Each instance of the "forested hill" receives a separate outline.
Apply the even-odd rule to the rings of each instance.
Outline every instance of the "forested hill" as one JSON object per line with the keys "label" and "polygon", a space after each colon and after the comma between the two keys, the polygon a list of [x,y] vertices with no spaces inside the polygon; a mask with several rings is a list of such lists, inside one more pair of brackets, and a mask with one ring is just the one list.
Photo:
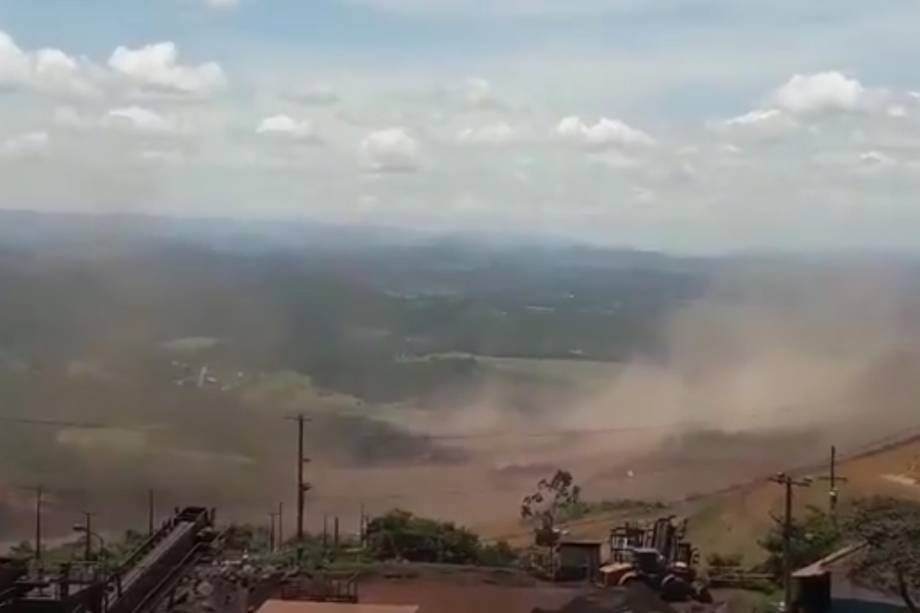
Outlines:
{"label": "forested hill", "polygon": [[662,317],[705,290],[708,274],[704,263],[642,252],[606,250],[555,243],[535,244],[470,237],[429,238],[383,229],[352,229],[335,242],[319,226],[242,225],[232,222],[177,221],[5,213],[0,240],[0,351],[7,363],[46,365],[117,353],[119,362],[149,359],[156,347],[169,340],[196,337],[219,338],[219,353],[231,355],[239,369],[294,370],[311,375],[319,385],[373,400],[392,400],[447,384],[455,385],[476,376],[475,362],[461,357],[425,360],[411,359],[432,354],[455,354],[605,360],[619,360],[638,352],[654,352]]}

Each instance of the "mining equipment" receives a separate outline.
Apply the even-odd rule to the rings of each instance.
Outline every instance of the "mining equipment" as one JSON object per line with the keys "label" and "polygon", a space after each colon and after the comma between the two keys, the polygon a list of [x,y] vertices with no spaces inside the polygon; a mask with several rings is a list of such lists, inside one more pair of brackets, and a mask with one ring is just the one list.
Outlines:
{"label": "mining equipment", "polygon": [[658,519],[650,525],[626,524],[612,529],[610,535],[611,560],[599,569],[598,582],[601,587],[624,586],[641,583],[659,593],[663,600],[674,602],[692,600],[711,603],[711,597],[705,584],[698,579],[696,571],[699,555],[689,542],[685,541],[686,531],[686,522],[676,523],[672,516]]}
{"label": "mining equipment", "polygon": [[207,553],[213,536],[214,511],[199,506],[180,509],[123,562],[111,571],[98,564],[65,564],[53,572],[47,572],[39,568],[19,577],[0,593],[0,613],[150,613],[170,598],[179,582]]}
{"label": "mining equipment", "polygon": [[21,577],[27,573],[28,569],[26,564],[22,561],[5,558],[0,558],[0,596],[12,588]]}

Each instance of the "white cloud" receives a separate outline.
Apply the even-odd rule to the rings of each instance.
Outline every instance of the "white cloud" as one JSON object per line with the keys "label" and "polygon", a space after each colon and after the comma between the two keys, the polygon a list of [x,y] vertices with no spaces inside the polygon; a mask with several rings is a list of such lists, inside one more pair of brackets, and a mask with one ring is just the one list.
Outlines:
{"label": "white cloud", "polygon": [[138,155],[139,160],[152,164],[163,165],[180,165],[186,161],[186,157],[181,151],[175,150],[146,149],[141,151]]}
{"label": "white cloud", "polygon": [[474,78],[467,81],[464,94],[466,104],[473,108],[482,109],[500,109],[506,106],[504,102],[497,95],[494,91],[489,81],[479,78]]}
{"label": "white cloud", "polygon": [[0,85],[10,86],[24,84],[29,80],[31,73],[30,61],[27,55],[18,47],[13,39],[9,35],[4,32],[0,31]]}
{"label": "white cloud", "polygon": [[237,7],[239,4],[239,0],[204,0],[206,6],[213,9],[229,9]]}
{"label": "white cloud", "polygon": [[149,134],[168,134],[177,132],[177,126],[175,120],[163,116],[151,110],[142,107],[132,106],[133,107],[118,108],[108,111],[107,118],[115,127],[125,127],[133,131]]}
{"label": "white cloud", "polygon": [[896,160],[892,157],[886,154],[876,150],[871,150],[861,153],[859,156],[859,161],[864,164],[870,166],[884,166],[896,163]]}
{"label": "white cloud", "polygon": [[716,123],[713,127],[718,130],[726,131],[753,138],[772,138],[784,135],[797,127],[797,121],[789,113],[775,109],[756,109],[744,114]]}
{"label": "white cloud", "polygon": [[72,107],[68,106],[62,106],[55,109],[53,113],[53,121],[56,125],[68,128],[77,129],[87,129],[93,127],[98,123],[95,119],[84,114]]}
{"label": "white cloud", "polygon": [[628,0],[492,0],[486,2],[481,0],[342,0],[349,4],[366,6],[379,10],[402,13],[420,13],[433,15],[458,16],[527,17],[557,17],[594,15],[612,12],[638,4]]}
{"label": "white cloud", "polygon": [[315,142],[320,141],[313,126],[309,121],[303,120],[297,120],[285,115],[275,115],[261,120],[256,129],[257,134],[279,136],[293,140]]}
{"label": "white cloud", "polygon": [[725,121],[724,125],[729,127],[736,126],[746,126],[757,125],[776,120],[784,116],[781,110],[775,109],[765,109],[767,110],[758,109],[742,115],[731,118]]}
{"label": "white cloud", "polygon": [[375,172],[385,173],[412,172],[418,169],[420,149],[418,143],[404,128],[397,127],[372,132],[364,138],[359,147],[359,155],[363,163],[371,170]]}
{"label": "white cloud", "polygon": [[194,66],[185,66],[178,63],[179,53],[175,44],[171,42],[162,42],[134,49],[119,46],[112,54],[108,62],[110,69],[143,89],[168,93],[191,95],[210,95],[226,86],[226,78],[224,72],[220,65],[214,62],[209,62]]}
{"label": "white cloud", "polygon": [[[787,229],[799,223],[795,211],[811,201],[807,194],[849,189],[850,199],[873,203],[902,197],[907,211],[906,185],[920,186],[920,172],[909,171],[920,141],[920,122],[888,118],[916,114],[920,106],[902,87],[876,100],[874,86],[886,85],[868,64],[837,58],[841,65],[856,65],[867,71],[854,102],[809,91],[784,68],[780,79],[764,81],[760,70],[776,75],[773,64],[739,74],[731,87],[685,104],[673,98],[676,68],[658,65],[644,56],[632,72],[606,58],[582,67],[575,59],[469,58],[453,67],[464,75],[485,75],[492,79],[451,80],[432,65],[366,66],[353,57],[286,58],[287,49],[275,48],[249,58],[225,49],[226,62],[242,62],[249,75],[228,93],[201,104],[139,96],[146,91],[191,91],[174,85],[202,61],[217,57],[174,48],[151,67],[107,67],[108,52],[95,58],[95,64],[68,53],[20,49],[9,38],[0,40],[0,80],[34,92],[36,75],[41,74],[47,91],[73,89],[68,80],[76,74],[105,94],[98,100],[45,100],[38,96],[0,96],[8,127],[3,137],[46,125],[53,141],[33,165],[35,176],[54,176],[65,196],[46,200],[63,202],[88,180],[62,180],[47,164],[82,170],[85,162],[116,182],[133,172],[156,189],[132,189],[131,194],[154,193],[153,207],[181,209],[184,202],[234,213],[269,214],[311,206],[311,214],[349,219],[363,190],[373,191],[377,204],[363,208],[369,219],[437,225],[451,220],[449,206],[429,207],[428,202],[454,202],[459,191],[495,210],[467,223],[488,225],[498,218],[527,227],[545,213],[547,220],[569,213],[575,222],[560,232],[600,232],[609,219],[635,225],[635,210],[655,211],[664,220],[679,219],[695,206],[709,206],[715,219],[726,213],[726,239],[720,235],[721,217],[707,227],[689,225],[710,236],[696,244],[719,246],[736,240],[734,233],[759,206],[789,217]],[[26,162],[2,164],[5,199],[43,207],[41,188],[18,188]],[[707,72],[688,71],[680,87],[695,88],[716,81]],[[261,209],[256,194],[281,181],[278,198]],[[766,81],[766,92],[754,106],[735,107]],[[819,167],[809,161],[821,152],[832,152],[838,161]],[[780,142],[765,142],[760,136],[793,126]],[[310,149],[317,132],[339,146]],[[3,146],[6,152],[27,150],[29,138]],[[706,122],[713,108],[742,109]],[[770,83],[795,100],[781,106]],[[652,227],[646,240],[663,246],[660,229]],[[195,172],[154,172],[175,166],[195,165]],[[418,171],[422,174],[381,178],[380,173]],[[817,114],[826,108],[876,111]],[[876,177],[905,182],[888,189]],[[342,121],[347,113],[364,117],[363,123]],[[200,14],[206,0],[187,0]],[[597,74],[614,75],[615,82],[598,82]],[[625,229],[610,240],[631,240]],[[195,142],[181,138],[194,128]],[[660,206],[634,206],[652,199]],[[802,64],[827,60],[802,57]],[[772,59],[789,67],[786,57]]]}
{"label": "white cloud", "polygon": [[655,192],[645,187],[637,186],[632,189],[632,193],[634,198],[637,202],[646,203],[653,202],[656,196]]}
{"label": "white cloud", "polygon": [[92,83],[90,75],[91,68],[88,64],[84,65],[78,60],[57,49],[42,49],[35,54],[34,69],[34,79],[37,87],[55,93],[63,93],[80,96],[93,96],[99,93],[97,87]]}
{"label": "white cloud", "polygon": [[179,135],[185,131],[176,119],[172,117],[168,117],[150,109],[138,106],[130,106],[113,108],[98,114],[93,114],[68,106],[63,106],[55,109],[53,115],[53,120],[55,124],[64,128],[83,131],[96,129],[121,131],[145,135],[156,135],[160,136]]}
{"label": "white cloud", "polygon": [[84,97],[98,95],[98,89],[93,80],[95,69],[88,61],[75,58],[57,49],[47,48],[32,52],[23,51],[7,33],[0,31],[0,86],[22,88],[55,95]]}
{"label": "white cloud", "polygon": [[340,99],[339,96],[331,86],[324,84],[313,84],[302,88],[295,89],[287,93],[286,97],[290,100],[302,104],[312,106],[329,106],[338,103]]}
{"label": "white cloud", "polygon": [[4,157],[20,157],[44,152],[46,150],[50,140],[48,133],[43,131],[34,131],[15,136],[0,142],[0,154]]}
{"label": "white cloud", "polygon": [[509,124],[502,122],[489,124],[476,127],[465,128],[458,133],[457,140],[461,143],[475,145],[491,145],[496,146],[508,143],[516,137],[516,131]]}
{"label": "white cloud", "polygon": [[908,116],[908,112],[905,106],[901,105],[892,105],[887,108],[886,113],[889,117],[896,118],[903,118]]}
{"label": "white cloud", "polygon": [[775,103],[779,108],[794,113],[818,113],[834,111],[856,111],[865,105],[867,89],[857,80],[849,78],[836,70],[808,75],[796,74],[776,91],[773,97]]}
{"label": "white cloud", "polygon": [[204,95],[213,93],[226,85],[226,78],[220,64],[209,62],[196,66],[185,66],[178,63],[178,51],[174,43],[164,42],[132,50],[125,47],[118,47],[109,58],[108,69],[81,57],[72,56],[59,49],[47,48],[30,51],[21,49],[11,36],[0,30],[0,88],[15,88],[49,95],[86,98],[98,97],[105,93],[116,94],[127,84],[144,91],[186,95]]}
{"label": "white cloud", "polygon": [[642,162],[634,157],[625,154],[616,150],[608,150],[591,155],[590,160],[611,169],[620,171],[637,168],[641,166]]}
{"label": "white cloud", "polygon": [[653,138],[641,130],[634,128],[619,120],[603,117],[591,126],[576,116],[570,116],[562,119],[556,127],[557,134],[564,138],[574,141],[587,146],[600,148],[612,146],[647,146],[656,143]]}

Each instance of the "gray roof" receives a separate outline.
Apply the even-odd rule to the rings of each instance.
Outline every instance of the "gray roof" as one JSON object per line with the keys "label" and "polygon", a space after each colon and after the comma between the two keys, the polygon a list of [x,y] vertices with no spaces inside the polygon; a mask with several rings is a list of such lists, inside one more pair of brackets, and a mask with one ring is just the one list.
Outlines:
{"label": "gray roof", "polygon": [[837,550],[825,557],[807,566],[797,570],[792,573],[793,577],[801,578],[820,575],[829,572],[836,566],[845,562],[868,545],[865,543],[855,543]]}

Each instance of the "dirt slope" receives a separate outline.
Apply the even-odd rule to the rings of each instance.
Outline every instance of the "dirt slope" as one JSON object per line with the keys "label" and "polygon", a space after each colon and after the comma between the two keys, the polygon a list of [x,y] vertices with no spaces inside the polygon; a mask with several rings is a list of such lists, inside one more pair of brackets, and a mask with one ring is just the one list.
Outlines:
{"label": "dirt slope", "polygon": [[[783,508],[783,488],[765,479],[759,479],[712,494],[673,504],[667,512],[688,518],[688,535],[704,556],[712,552],[742,554],[748,563],[760,561],[762,554],[757,542],[766,533],[773,521],[769,514],[781,516]],[[839,485],[839,508],[842,513],[853,500],[876,495],[890,496],[920,500],[920,437],[913,433],[902,433],[901,437],[877,441],[840,458],[838,465],[838,475],[847,478],[846,482]],[[828,508],[828,483],[816,478],[827,473],[827,466],[815,465],[794,471],[798,477],[815,477],[812,487],[795,490],[794,513],[803,513],[809,505]],[[570,533],[580,538],[606,539],[610,527],[627,519],[623,514],[606,514],[586,518],[568,526]]]}
{"label": "dirt slope", "polygon": [[[690,539],[704,552],[742,553],[748,561],[756,561],[762,555],[756,543],[773,523],[769,513],[779,516],[783,508],[783,488],[773,483],[761,481],[710,497],[690,515],[689,530]],[[848,479],[838,487],[841,512],[855,499],[878,495],[920,499],[920,438],[913,438],[904,442],[888,444],[877,450],[844,459],[839,465],[838,474]],[[794,512],[801,513],[810,505],[827,508],[829,487],[826,481],[815,480],[812,487],[795,489]],[[817,477],[827,473],[823,466],[800,471],[798,475]]]}

